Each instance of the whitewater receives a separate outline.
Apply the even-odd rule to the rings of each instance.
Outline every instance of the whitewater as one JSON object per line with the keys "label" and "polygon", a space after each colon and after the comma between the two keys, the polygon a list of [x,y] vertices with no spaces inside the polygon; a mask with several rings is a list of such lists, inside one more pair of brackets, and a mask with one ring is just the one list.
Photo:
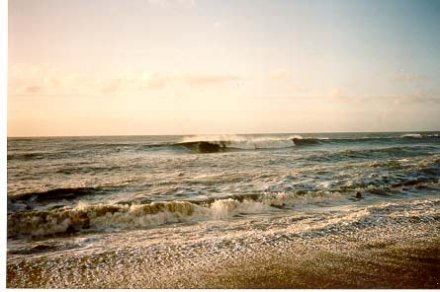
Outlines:
{"label": "whitewater", "polygon": [[[376,256],[377,248],[361,249],[368,245],[381,246],[380,252],[414,251],[421,243],[413,240],[424,238],[423,245],[437,246],[440,227],[440,132],[384,133],[308,133],[227,135],[66,137],[8,138],[7,251],[8,287],[87,288],[209,288],[325,287],[309,285],[305,279],[315,272],[303,261],[312,261],[323,252],[342,251],[332,260],[319,258],[326,263],[334,262],[342,272],[333,276],[330,287],[365,287],[365,283],[343,276],[342,250],[354,255],[368,251],[368,257]],[[437,278],[412,277],[411,263],[402,261],[402,273],[408,274],[408,282],[384,281],[382,287],[419,287],[422,280],[429,287],[436,287]],[[278,285],[268,275],[282,270],[291,274],[286,286]],[[434,257],[427,268],[435,274],[439,269],[439,259]],[[378,265],[390,273],[385,260]],[[260,275],[257,280],[249,278],[252,273]],[[387,280],[393,279],[393,274],[387,274]]]}

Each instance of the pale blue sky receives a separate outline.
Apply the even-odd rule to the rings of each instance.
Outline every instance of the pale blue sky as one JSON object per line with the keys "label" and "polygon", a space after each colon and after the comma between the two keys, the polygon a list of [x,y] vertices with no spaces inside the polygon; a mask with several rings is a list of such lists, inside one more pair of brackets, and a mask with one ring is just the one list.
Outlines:
{"label": "pale blue sky", "polygon": [[440,1],[351,1],[137,0],[43,0],[35,1],[15,0],[9,2],[9,68],[8,135],[183,134],[212,133],[349,131],[439,130],[440,121]]}

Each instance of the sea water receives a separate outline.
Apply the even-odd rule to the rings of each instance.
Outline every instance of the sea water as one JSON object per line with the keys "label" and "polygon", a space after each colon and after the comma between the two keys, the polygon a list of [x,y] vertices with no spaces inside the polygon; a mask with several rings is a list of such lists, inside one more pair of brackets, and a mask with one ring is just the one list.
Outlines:
{"label": "sea water", "polygon": [[[123,258],[131,258],[133,266],[141,255],[151,259],[152,268],[169,275],[173,273],[171,262],[178,262],[180,257],[193,259],[196,266],[206,264],[212,254],[227,249],[231,254],[252,250],[257,243],[275,246],[288,236],[310,236],[307,231],[313,229],[321,233],[337,233],[339,227],[354,221],[381,225],[392,213],[409,220],[414,214],[431,218],[438,217],[440,181],[440,132],[402,133],[322,133],[180,136],[129,136],[8,138],[7,176],[8,245],[8,262],[18,262],[34,257],[89,256],[110,251],[116,263]],[[58,264],[51,272],[62,271],[62,264]],[[423,209],[425,214],[418,214],[417,209]],[[425,205],[433,206],[427,213]]]}

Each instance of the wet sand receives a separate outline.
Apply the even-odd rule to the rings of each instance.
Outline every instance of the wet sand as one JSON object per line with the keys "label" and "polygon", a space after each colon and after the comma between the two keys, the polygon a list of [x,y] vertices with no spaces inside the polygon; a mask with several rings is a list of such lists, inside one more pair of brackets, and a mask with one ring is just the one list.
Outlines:
{"label": "wet sand", "polygon": [[319,240],[309,242],[310,248],[305,250],[295,247],[287,251],[285,255],[272,254],[263,260],[249,261],[243,260],[241,265],[234,266],[215,280],[215,286],[225,288],[436,288],[440,288],[440,239],[428,237],[410,240],[400,238],[360,241],[353,244],[352,241],[357,241],[356,237],[349,236],[345,238],[351,247],[343,248],[344,244],[340,245],[330,245],[323,248]]}
{"label": "wet sand", "polygon": [[[205,238],[193,240],[187,235],[180,235],[179,241],[172,237],[173,228],[163,230],[165,238],[148,239],[148,231],[135,231],[139,241],[123,248],[118,247],[113,238],[114,245],[100,251],[91,253],[86,251],[71,253],[43,251],[37,255],[27,256],[8,254],[7,271],[7,287],[56,288],[436,288],[440,288],[440,199],[411,205],[372,207],[367,217],[358,217],[351,215],[345,221],[341,219],[334,224],[317,224],[299,232],[290,230],[291,226],[276,233],[267,225],[254,224],[254,230],[240,232],[220,238]],[[193,227],[174,229],[184,233]],[[121,239],[127,235],[121,233]]]}

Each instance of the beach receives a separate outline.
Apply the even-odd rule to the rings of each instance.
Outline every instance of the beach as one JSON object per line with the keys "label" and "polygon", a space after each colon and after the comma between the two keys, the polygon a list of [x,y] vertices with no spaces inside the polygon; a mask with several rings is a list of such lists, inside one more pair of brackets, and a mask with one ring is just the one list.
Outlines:
{"label": "beach", "polygon": [[[25,257],[15,254],[8,253],[7,287],[58,288],[440,288],[440,199],[432,199],[402,203],[392,203],[372,208],[360,208],[355,212],[334,212],[325,219],[314,222],[319,218],[281,218],[250,223],[244,226],[242,232],[236,229],[219,236],[210,235],[209,228],[216,228],[208,224],[205,237],[193,235],[190,226],[176,226],[163,228],[161,238],[151,238],[149,231],[132,231],[136,234],[120,234],[92,249],[85,248],[75,253],[68,253],[48,247]],[[137,242],[131,241],[130,247],[119,242],[137,237]],[[270,225],[280,226],[282,221],[285,227],[273,232]]]}

